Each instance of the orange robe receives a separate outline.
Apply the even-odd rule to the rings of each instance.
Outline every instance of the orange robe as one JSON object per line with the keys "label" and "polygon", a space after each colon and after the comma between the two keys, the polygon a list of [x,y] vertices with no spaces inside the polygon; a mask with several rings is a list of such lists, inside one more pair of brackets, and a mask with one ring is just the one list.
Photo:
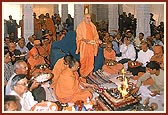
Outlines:
{"label": "orange robe", "polygon": [[38,59],[34,59],[32,55],[34,54],[34,55],[38,53],[36,49],[31,49],[29,52],[29,56],[27,60],[29,65],[30,65],[30,70],[32,71],[31,75],[35,75],[37,73],[43,73],[41,72],[45,73],[49,73],[52,71],[48,68],[44,69],[46,70],[37,69],[33,70],[35,66],[42,64],[46,64],[46,63],[43,57],[41,56],[38,57]]}
{"label": "orange robe", "polygon": [[[102,68],[105,72],[112,74],[117,74],[120,70],[121,72],[121,70],[123,67],[123,65],[119,63],[115,64],[117,65],[109,66],[104,64]],[[114,50],[113,50],[110,52],[108,52],[105,48],[104,51],[104,55],[105,59],[112,60],[114,60],[115,62],[116,58],[116,54]]]}
{"label": "orange robe", "polygon": [[[96,56],[97,55],[98,47],[99,44],[97,42],[99,39],[99,38],[95,25],[91,22],[90,24],[86,24],[83,20],[78,26],[76,30],[76,47],[77,45],[76,53],[77,55],[80,51],[80,62],[81,66],[80,71],[81,76],[85,77],[90,73],[91,73],[94,67],[94,56]],[[95,42],[94,44],[89,44],[83,41],[82,39],[86,39],[92,41],[90,40],[94,40]]]}
{"label": "orange robe", "polygon": [[46,20],[45,21],[47,22],[45,22],[47,26],[47,29],[51,31],[52,31],[54,37],[55,35],[56,37],[56,31],[53,20],[51,19],[53,18],[45,18]]}
{"label": "orange robe", "polygon": [[36,66],[40,64],[45,64],[44,58],[42,56],[38,56],[40,57],[36,60],[36,58],[35,60],[32,56],[28,58],[28,62],[30,65],[31,70],[32,69]]}
{"label": "orange robe", "polygon": [[[154,54],[151,58],[150,61],[155,61],[159,63],[162,70],[163,69],[164,71],[164,56],[162,46],[158,45],[155,45],[153,48]],[[156,54],[157,52],[157,56]]]}
{"label": "orange robe", "polygon": [[79,84],[79,76],[77,72],[73,72],[69,69],[71,68],[68,68],[66,69],[61,73],[59,78],[58,79],[56,86],[56,96],[58,100],[62,103],[66,103],[71,102],[73,103],[77,101],[77,100],[81,100],[85,102],[86,102],[87,97],[88,97],[92,98],[92,94],[88,91],[84,90],[82,90]]}
{"label": "orange robe", "polygon": [[38,33],[37,32],[41,27],[39,20],[40,19],[34,18],[34,34]]}
{"label": "orange robe", "polygon": [[52,84],[50,86],[52,89],[53,87],[54,93],[56,88],[55,86],[58,78],[62,72],[62,71],[66,69],[66,66],[64,64],[64,57],[60,59],[55,63],[53,70],[52,71],[52,72],[54,76],[52,79]]}
{"label": "orange robe", "polygon": [[[49,57],[49,51],[48,53],[47,49],[43,48],[45,47],[39,46],[38,50],[40,55],[44,57]],[[29,52],[33,49],[36,49],[34,46]],[[30,53],[28,53],[28,57],[30,57]]]}
{"label": "orange robe", "polygon": [[48,55],[49,57],[51,48],[51,43],[50,43],[45,47],[46,46],[42,46],[43,48],[43,53],[44,55]]}

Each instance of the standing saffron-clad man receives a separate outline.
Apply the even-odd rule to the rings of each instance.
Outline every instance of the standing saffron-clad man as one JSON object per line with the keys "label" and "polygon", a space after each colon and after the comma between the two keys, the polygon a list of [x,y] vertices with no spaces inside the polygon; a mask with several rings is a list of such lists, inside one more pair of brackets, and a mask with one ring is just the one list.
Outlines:
{"label": "standing saffron-clad man", "polygon": [[84,16],[84,20],[77,26],[76,33],[76,46],[77,44],[76,54],[80,53],[80,65],[81,63],[80,73],[81,77],[85,77],[89,75],[89,74],[92,75],[92,73],[94,66],[94,56],[96,56],[98,51],[98,47],[101,42],[99,39],[98,32],[97,34],[96,26],[91,22],[91,18],[90,14],[85,14]]}

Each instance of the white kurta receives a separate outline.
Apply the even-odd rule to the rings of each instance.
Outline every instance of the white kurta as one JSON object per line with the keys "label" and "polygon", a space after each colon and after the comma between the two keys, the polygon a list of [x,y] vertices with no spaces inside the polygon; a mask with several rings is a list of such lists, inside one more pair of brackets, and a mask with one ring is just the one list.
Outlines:
{"label": "white kurta", "polygon": [[11,95],[15,95],[19,97],[20,98],[20,102],[21,106],[22,106],[21,111],[30,111],[33,106],[38,103],[38,102],[34,100],[34,97],[33,97],[31,92],[29,91],[28,91],[22,95],[24,96],[22,97],[20,97],[16,92],[12,90],[10,94]]}
{"label": "white kurta", "polygon": [[130,43],[127,47],[125,44],[122,44],[120,47],[120,51],[122,54],[122,59],[127,58],[133,60],[137,59],[136,58],[136,52],[134,46],[131,44]]}
{"label": "white kurta", "polygon": [[151,58],[154,54],[155,53],[151,50],[149,49],[145,52],[142,50],[141,49],[138,53],[138,56],[137,61],[143,63],[143,65],[141,66],[146,67],[148,61],[149,63]]}

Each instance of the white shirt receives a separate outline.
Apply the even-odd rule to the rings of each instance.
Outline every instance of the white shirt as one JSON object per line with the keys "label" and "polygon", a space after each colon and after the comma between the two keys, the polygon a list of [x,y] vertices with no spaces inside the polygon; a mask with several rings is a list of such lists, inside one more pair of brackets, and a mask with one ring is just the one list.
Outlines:
{"label": "white shirt", "polygon": [[27,60],[27,56],[29,51],[27,47],[25,46],[22,48],[17,45],[16,49],[20,50],[21,53],[26,52],[25,57]]}
{"label": "white shirt", "polygon": [[145,52],[142,50],[141,49],[138,53],[138,56],[137,61],[143,63],[143,65],[141,66],[146,67],[148,61],[149,63],[151,58],[154,54],[155,53],[151,50],[149,49]]}
{"label": "white shirt", "polygon": [[[134,39],[135,45],[135,46],[139,46],[138,47],[142,44],[140,44],[141,42],[138,37]],[[143,38],[142,40],[144,40]]]}
{"label": "white shirt", "polygon": [[11,92],[12,91],[11,86],[11,82],[13,78],[16,74],[17,73],[13,73],[13,74],[8,81],[6,86],[5,93],[7,95],[9,95]]}
{"label": "white shirt", "polygon": [[131,44],[130,43],[127,47],[125,44],[121,44],[123,45],[120,45],[120,51],[122,54],[122,59],[127,58],[133,60],[137,59],[136,58],[136,52],[134,46]]}
{"label": "white shirt", "polygon": [[38,102],[34,100],[34,97],[33,97],[31,92],[29,91],[28,91],[22,95],[24,96],[22,97],[20,97],[13,89],[10,94],[11,95],[15,95],[19,97],[20,98],[20,102],[21,106],[22,106],[21,111],[30,111],[33,106],[38,103]]}
{"label": "white shirt", "polygon": [[43,87],[46,93],[46,100],[49,101],[53,101],[53,102],[57,101],[56,97],[53,91],[50,87],[50,86],[49,82],[46,82],[40,86]]}

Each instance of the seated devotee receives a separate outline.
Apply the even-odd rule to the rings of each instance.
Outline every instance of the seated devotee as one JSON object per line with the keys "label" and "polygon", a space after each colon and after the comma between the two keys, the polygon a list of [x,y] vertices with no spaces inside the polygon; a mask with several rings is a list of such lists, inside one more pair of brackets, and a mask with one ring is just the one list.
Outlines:
{"label": "seated devotee", "polygon": [[57,36],[57,41],[62,40],[65,36],[66,35],[61,32],[59,32],[59,34]]}
{"label": "seated devotee", "polygon": [[44,88],[41,87],[39,82],[36,81],[38,80],[32,79],[28,82],[28,89],[32,94],[34,98],[34,100],[35,100],[39,102],[46,100],[46,94]]}
{"label": "seated devotee", "polygon": [[141,43],[141,49],[138,53],[138,59],[137,57],[136,61],[129,61],[128,64],[128,71],[132,72],[132,73],[134,76],[139,74],[137,73],[139,72],[145,72],[146,70],[146,66],[149,61],[150,63],[150,60],[153,55],[154,54],[152,50],[149,49],[147,42],[146,43],[145,41]]}
{"label": "seated devotee", "polygon": [[[47,64],[50,64],[49,59],[49,53],[51,52],[47,52],[44,48],[45,47],[40,46],[42,45],[40,40],[39,39],[35,39],[34,42],[34,47],[30,50],[35,49],[37,50],[39,55],[43,57]],[[30,53],[28,53],[28,59],[30,57]]]}
{"label": "seated devotee", "polygon": [[[91,84],[83,83],[85,82],[80,82],[79,77],[79,75],[77,71],[79,68],[79,62],[75,60],[72,60],[69,65],[69,67],[64,70],[60,75],[57,81],[56,86],[56,96],[59,102],[60,101],[62,103],[66,103],[71,102],[73,103],[77,101],[77,100],[81,100],[85,102],[88,97],[90,97],[90,99],[92,99],[92,95],[90,91],[89,90],[89,89],[84,88],[85,87],[89,87],[94,88],[95,86]],[[81,86],[83,86],[84,89],[81,88]]]}
{"label": "seated devotee", "polygon": [[114,50],[112,48],[112,42],[108,42],[105,49],[104,50],[104,57],[105,59],[103,67],[102,66],[103,71],[104,71],[110,74],[116,74],[120,71],[121,71],[122,68],[123,70],[123,65],[117,62],[116,59],[116,54]]}
{"label": "seated devotee", "polygon": [[11,41],[9,37],[5,37],[4,40],[4,47],[8,47],[8,45]]}
{"label": "seated devotee", "polygon": [[56,37],[56,29],[53,21],[52,18],[51,19],[49,13],[46,13],[45,20],[46,28],[51,31],[52,31],[54,37],[55,35]]}
{"label": "seated devotee", "polygon": [[103,41],[101,45],[100,46],[104,48],[105,46],[106,48],[106,44],[109,42],[109,33],[107,31],[103,37]]}
{"label": "seated devotee", "polygon": [[111,34],[109,37],[109,41],[112,42],[113,49],[115,52],[117,57],[120,57],[121,55],[119,44],[114,38]]}
{"label": "seated devotee", "polygon": [[154,38],[153,39],[153,40],[155,44],[155,45],[159,45],[163,46],[163,43],[162,42],[160,33],[156,33]]}
{"label": "seated devotee", "polygon": [[32,35],[28,37],[29,42],[28,42],[26,46],[28,49],[29,50],[31,50],[34,45],[34,41],[35,37],[32,37],[36,35]]}
{"label": "seated devotee", "polygon": [[4,85],[5,87],[8,81],[12,75],[14,70],[14,67],[11,62],[11,58],[8,50],[4,50]]}
{"label": "seated devotee", "polygon": [[5,95],[4,98],[4,111],[21,111],[21,107],[19,98],[17,97],[19,96],[11,95]]}
{"label": "seated devotee", "polygon": [[151,36],[147,36],[146,40],[149,46],[149,49],[153,50],[154,44],[153,37]]}
{"label": "seated devotee", "polygon": [[12,42],[10,42],[8,46],[9,52],[10,52],[11,60],[12,64],[13,64],[18,60],[22,59],[24,58],[20,56],[21,54],[21,52],[20,51],[16,49],[16,43]]}
{"label": "seated devotee", "polygon": [[129,38],[125,37],[124,38],[124,42],[121,46],[120,44],[120,52],[122,53],[121,60],[118,62],[123,64],[126,63],[131,60],[134,61],[136,58],[136,52],[134,47],[130,42]]}
{"label": "seated devotee", "polygon": [[144,40],[144,33],[141,32],[141,34],[140,32],[138,37],[134,39],[134,44],[138,50],[141,44],[141,41]]}
{"label": "seated devotee", "polygon": [[46,34],[48,34],[49,30],[47,29],[47,25],[45,24],[43,24],[41,28],[41,29],[38,30],[36,34],[37,39],[40,39],[40,41],[42,37]]}
{"label": "seated devotee", "polygon": [[20,40],[19,38],[17,43],[19,44],[16,46],[16,49],[20,51],[22,53],[20,54],[24,56],[22,57],[26,58],[24,59],[27,60],[27,55],[29,51],[25,44],[25,39],[24,38],[20,38]]}
{"label": "seated devotee", "polygon": [[49,30],[49,32],[46,37],[50,40],[51,43],[55,41],[56,40],[56,36],[53,35],[52,31]]}
{"label": "seated devotee", "polygon": [[45,51],[49,53],[47,54],[50,55],[51,45],[51,40],[49,38],[45,37],[43,37],[42,40],[42,46]]}
{"label": "seated devotee", "polygon": [[15,95],[19,97],[21,106],[21,111],[30,111],[32,107],[36,104],[37,104],[37,101],[34,100],[34,97],[33,97],[31,92],[29,91],[27,91],[27,79],[25,74],[19,74],[15,75],[12,79],[11,86],[12,92],[11,90],[10,95]]}
{"label": "seated devotee", "polygon": [[153,48],[154,54],[151,58],[150,61],[155,61],[159,63],[162,70],[163,68],[164,70],[164,57],[163,46],[159,45],[155,45]]}
{"label": "seated devotee", "polygon": [[[163,101],[164,99],[164,86],[165,82],[164,77],[164,70],[160,69],[160,65],[156,62],[154,61],[150,61],[152,62],[149,62],[146,66],[147,69],[145,74],[144,74],[140,77],[139,77],[137,81],[136,86],[132,91],[132,94],[138,93],[138,92],[142,94],[140,95],[145,95],[150,97],[152,96],[156,96],[157,94],[161,96],[158,96],[161,98],[161,102],[165,102]],[[151,82],[150,86],[145,84],[145,82],[143,81],[149,80],[147,79],[152,78],[153,82]],[[145,92],[143,91],[144,89],[145,91]]]}
{"label": "seated devotee", "polygon": [[129,39],[131,44],[133,44],[134,40],[135,39],[133,34],[132,31],[128,30],[127,30],[126,34]]}
{"label": "seated devotee", "polygon": [[27,63],[23,60],[19,60],[15,62],[14,67],[14,71],[12,75],[8,81],[6,86],[5,93],[7,95],[9,95],[11,91],[11,87],[10,87],[12,80],[13,77],[18,74],[25,74],[25,76],[28,72],[28,67]]}
{"label": "seated devotee", "polygon": [[30,67],[30,75],[36,75],[38,73],[50,73],[50,70],[47,64],[42,56],[40,56],[36,48],[32,48],[29,52],[29,56],[27,60]]}
{"label": "seated devotee", "polygon": [[32,91],[32,94],[35,100],[39,102],[46,101],[50,101],[55,102],[57,101],[54,93],[50,86],[50,81],[53,77],[53,74],[49,73],[51,74],[41,74],[34,76],[33,76],[28,83],[28,89],[31,93]]}
{"label": "seated devotee", "polygon": [[71,55],[67,55],[61,58],[56,62],[52,71],[52,73],[54,76],[52,79],[51,89],[52,87],[55,92],[56,87],[55,86],[58,78],[62,72],[63,71],[68,67],[69,63],[73,60],[73,56]]}

